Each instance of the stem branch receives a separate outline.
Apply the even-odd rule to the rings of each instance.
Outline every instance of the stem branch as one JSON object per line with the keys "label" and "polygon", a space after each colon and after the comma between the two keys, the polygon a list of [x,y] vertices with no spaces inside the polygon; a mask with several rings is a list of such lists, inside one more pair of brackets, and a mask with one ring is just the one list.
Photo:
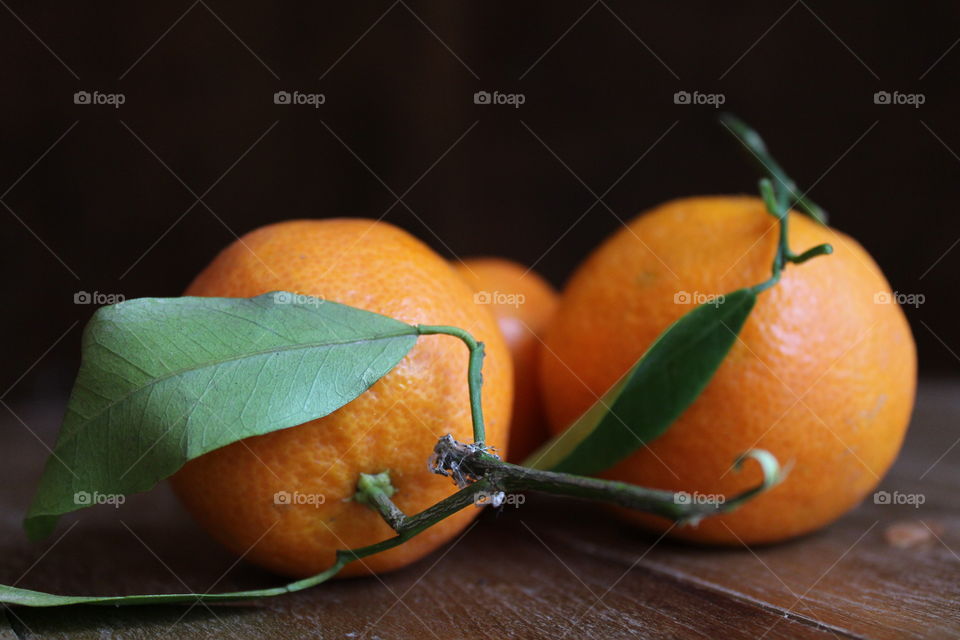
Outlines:
{"label": "stem branch", "polygon": [[761,484],[733,497],[713,496],[704,502],[694,501],[689,494],[648,488],[616,481],[529,468],[504,462],[484,451],[455,441],[450,435],[440,439],[435,449],[433,472],[458,478],[476,479],[487,482],[487,490],[508,492],[531,491],[604,502],[657,514],[679,522],[696,522],[702,518],[732,510],[759,493],[779,483],[783,477],[775,457],[763,450],[753,450],[742,455],[734,463],[734,468],[738,470],[746,459],[754,459],[760,463],[763,475]]}
{"label": "stem branch", "polygon": [[772,266],[770,278],[752,287],[753,293],[758,294],[770,288],[779,282],[784,268],[787,262],[800,264],[816,256],[832,254],[833,249],[830,244],[823,244],[815,246],[798,255],[791,251],[789,247],[789,213],[790,209],[787,202],[776,195],[774,187],[769,178],[762,178],[758,184],[761,196],[769,213],[777,218],[779,226],[779,237],[777,247]]}
{"label": "stem branch", "polygon": [[384,519],[394,530],[399,532],[406,520],[406,515],[389,499],[396,491],[392,485],[388,470],[376,475],[361,473],[357,485],[357,491],[354,497],[356,501],[367,505],[378,511]]}

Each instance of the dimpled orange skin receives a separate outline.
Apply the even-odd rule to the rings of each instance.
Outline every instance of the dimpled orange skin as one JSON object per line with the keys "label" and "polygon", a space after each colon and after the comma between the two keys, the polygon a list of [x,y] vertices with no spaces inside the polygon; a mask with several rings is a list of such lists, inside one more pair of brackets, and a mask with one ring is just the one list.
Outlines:
{"label": "dimpled orange skin", "polygon": [[[359,474],[389,471],[396,490],[393,500],[406,514],[416,514],[455,492],[451,479],[429,473],[427,461],[439,437],[447,433],[464,442],[473,442],[467,383],[467,347],[454,336],[420,336],[415,346],[397,366],[356,399],[328,416],[301,425],[238,442],[191,461],[171,478],[173,488],[193,517],[216,539],[251,562],[283,575],[298,577],[319,573],[333,564],[335,550],[362,547],[395,535],[376,512],[352,500]],[[483,396],[487,442],[506,451],[512,390],[512,368],[509,353],[489,311],[473,304],[472,292],[443,258],[406,232],[385,223],[361,219],[285,221],[255,230],[228,247],[189,285],[186,296],[250,297],[277,289],[316,296],[382,314],[412,324],[444,324],[464,328],[486,344]],[[413,562],[456,536],[480,510],[468,507],[396,548],[346,565],[340,575],[388,572]],[[323,496],[323,504],[275,504],[274,494],[281,491]]]}
{"label": "dimpled orange skin", "polygon": [[[790,247],[797,253],[821,243],[832,243],[835,253],[786,267],[781,283],[762,294],[734,346],[703,393],[664,434],[605,473],[606,477],[668,490],[731,495],[759,482],[757,463],[749,462],[741,474],[728,470],[740,452],[756,447],[767,449],[792,470],[782,484],[730,514],[703,520],[698,527],[673,528],[671,535],[699,542],[735,545],[779,541],[823,527],[859,503],[878,483],[899,451],[911,413],[916,383],[916,348],[904,314],[896,303],[878,303],[891,289],[874,261],[854,240],[794,212],[790,218]],[[674,303],[677,293],[718,295],[768,279],[778,237],[776,222],[756,197],[719,196],[688,198],[669,202],[639,216],[601,245],[575,273],[565,291],[541,352],[543,390],[553,430],[562,431],[633,365],[660,332],[693,306]],[[667,520],[630,511],[627,517],[659,531],[669,526]]]}
{"label": "dimpled orange skin", "polygon": [[[509,462],[520,463],[550,436],[540,393],[538,376],[540,340],[557,307],[558,295],[551,285],[536,273],[513,261],[494,257],[466,259],[452,264],[475,292],[474,301],[489,306],[495,317],[513,357],[514,369],[514,395],[509,442]],[[483,296],[489,296],[489,301],[484,301]]]}

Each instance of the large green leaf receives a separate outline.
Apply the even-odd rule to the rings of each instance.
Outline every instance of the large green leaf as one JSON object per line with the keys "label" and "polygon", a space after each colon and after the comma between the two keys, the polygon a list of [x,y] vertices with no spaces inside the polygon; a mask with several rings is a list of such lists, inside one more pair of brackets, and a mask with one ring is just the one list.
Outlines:
{"label": "large green leaf", "polygon": [[404,358],[417,339],[417,328],[371,312],[300,295],[279,291],[248,299],[186,297],[162,299],[136,299],[99,309],[85,329],[82,361],[56,447],[49,459],[24,524],[32,539],[48,536],[60,514],[150,488],[195,457],[244,438],[287,428],[328,414],[357,397]]}
{"label": "large green leaf", "polygon": [[663,433],[701,393],[731,348],[756,301],[756,294],[750,289],[742,289],[692,309],[664,331],[630,370],[566,431],[549,441],[525,461],[524,466],[584,475],[595,474],[612,466]]}

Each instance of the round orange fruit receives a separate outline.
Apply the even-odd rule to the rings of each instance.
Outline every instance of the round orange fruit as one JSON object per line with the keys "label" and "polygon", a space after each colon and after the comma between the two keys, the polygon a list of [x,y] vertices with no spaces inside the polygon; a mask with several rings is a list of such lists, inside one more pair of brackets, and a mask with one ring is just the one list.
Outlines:
{"label": "round orange fruit", "polygon": [[[860,502],[877,484],[898,454],[911,413],[916,383],[916,353],[911,331],[880,269],[857,241],[797,213],[790,213],[789,246],[797,253],[822,243],[832,243],[834,254],[787,266],[780,283],[762,293],[735,344],[702,394],[665,433],[604,473],[606,477],[668,490],[689,492],[702,501],[732,495],[758,483],[759,471],[749,465],[740,473],[731,470],[731,461],[750,448],[765,448],[791,469],[783,483],[732,513],[702,521],[698,527],[672,528],[671,535],[702,542],[723,544],[768,543],[800,535],[826,525]],[[777,223],[757,197],[718,196],[677,199],[646,212],[604,242],[576,271],[562,295],[560,307],[547,332],[541,361],[542,387],[552,428],[558,432],[566,428],[635,363],[658,335],[695,304],[768,279],[778,239]],[[630,518],[662,531],[670,525],[664,519],[631,512]]]}
{"label": "round orange fruit", "polygon": [[[317,574],[333,564],[336,550],[362,547],[394,536],[394,532],[374,510],[353,500],[359,474],[389,471],[396,491],[393,500],[407,514],[419,513],[457,490],[449,479],[430,473],[427,461],[439,437],[448,433],[463,442],[473,442],[467,382],[468,350],[462,342],[448,335],[423,336],[397,366],[356,399],[327,416],[302,425],[243,440],[190,461],[170,479],[176,494],[200,525],[230,550],[269,570],[295,577]],[[263,227],[240,238],[220,254],[188,287],[186,296],[250,297],[278,289],[318,297],[375,312],[412,324],[450,325],[464,328],[486,344],[483,401],[488,443],[505,452],[512,395],[512,366],[509,354],[490,311],[473,303],[473,293],[447,262],[418,240],[390,224],[362,219],[293,220]],[[479,511],[472,508],[460,512],[395,548],[347,565],[341,575],[390,571],[419,559],[460,532]],[[281,491],[306,497],[278,505],[274,496]]]}
{"label": "round orange fruit", "polygon": [[509,441],[509,462],[521,462],[549,437],[539,386],[538,371],[541,336],[557,307],[557,294],[551,285],[536,273],[520,264],[503,258],[486,257],[467,259],[454,263],[454,267],[473,289],[475,303],[489,307],[496,319],[512,356],[514,365],[514,396]]}

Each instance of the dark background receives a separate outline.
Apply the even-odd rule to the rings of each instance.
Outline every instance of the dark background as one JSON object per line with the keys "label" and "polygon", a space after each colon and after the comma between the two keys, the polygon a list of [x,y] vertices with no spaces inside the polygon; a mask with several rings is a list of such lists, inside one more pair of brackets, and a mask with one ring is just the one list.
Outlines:
{"label": "dark background", "polygon": [[[73,304],[76,291],[142,296],[176,296],[214,254],[241,234],[266,223],[297,217],[379,216],[414,233],[448,257],[494,252],[532,265],[559,285],[596,243],[621,225],[591,192],[624,220],[660,201],[684,195],[753,191],[757,173],[716,121],[717,109],[673,103],[676,90],[723,93],[725,105],[759,130],[799,184],[832,213],[832,224],[863,242],[899,293],[924,294],[924,304],[906,309],[919,345],[923,373],[956,372],[960,325],[956,320],[960,176],[960,82],[960,6],[953,2],[550,2],[262,3],[209,1],[197,3],[12,2],[0,11],[0,42],[5,98],[0,104],[4,135],[0,164],[0,252],[6,288],[0,390],[5,403],[68,389],[78,363],[80,330],[95,307]],[[327,102],[318,109],[272,103],[274,91],[323,92]],[[122,107],[73,104],[76,90],[124,93]],[[521,108],[472,103],[477,90],[525,94]],[[873,104],[879,90],[924,94],[922,107]]]}

